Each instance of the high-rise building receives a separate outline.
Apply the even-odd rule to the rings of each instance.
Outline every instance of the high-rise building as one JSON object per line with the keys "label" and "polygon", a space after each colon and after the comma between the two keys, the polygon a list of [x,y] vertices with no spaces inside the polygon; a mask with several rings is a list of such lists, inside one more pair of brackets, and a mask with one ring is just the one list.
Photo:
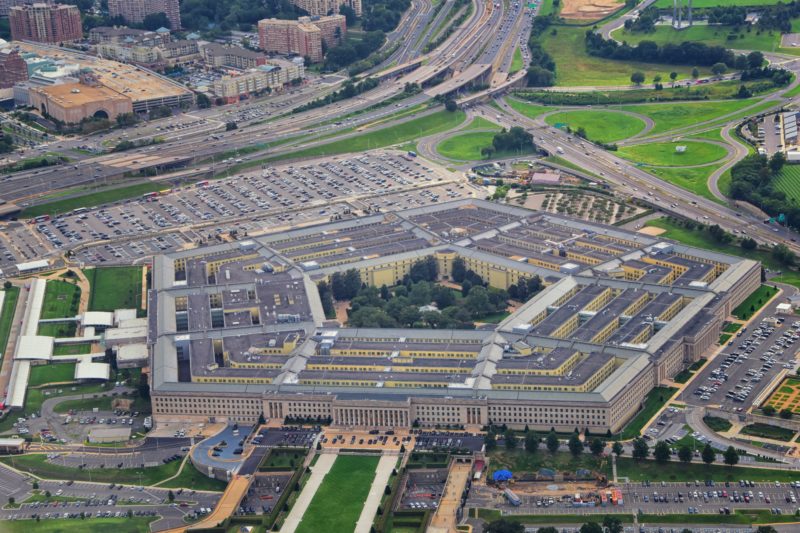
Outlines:
{"label": "high-rise building", "polygon": [[37,3],[35,4],[11,7],[9,11],[11,34],[13,40],[27,40],[46,43],[56,43],[79,40],[83,37],[80,13],[77,7],[73,5]]}
{"label": "high-rise building", "polygon": [[311,15],[323,16],[331,14],[339,14],[340,6],[345,5],[352,8],[357,16],[362,16],[362,5],[361,0],[290,0],[292,4],[306,11]]}
{"label": "high-rise building", "polygon": [[340,44],[346,33],[346,21],[343,15],[333,15],[322,17],[301,17],[296,21],[273,19],[265,19],[258,22],[260,47],[265,51],[286,54],[297,54],[308,58],[313,62],[318,62],[323,59],[322,42],[329,48]]}
{"label": "high-rise building", "polygon": [[142,23],[147,15],[164,12],[170,23],[170,30],[177,30],[181,28],[181,24],[179,6],[179,0],[108,0],[109,16],[121,16],[127,23]]}
{"label": "high-rise building", "polygon": [[16,83],[28,80],[28,72],[26,63],[16,50],[8,48],[0,51],[0,89],[7,89],[13,87]]}

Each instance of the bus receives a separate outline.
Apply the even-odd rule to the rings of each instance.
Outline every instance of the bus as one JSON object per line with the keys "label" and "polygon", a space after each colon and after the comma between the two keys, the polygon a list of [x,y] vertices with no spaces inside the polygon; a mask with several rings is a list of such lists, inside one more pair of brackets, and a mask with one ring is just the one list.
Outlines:
{"label": "bus", "polygon": [[203,180],[198,182],[194,185],[197,187],[204,187],[208,185],[209,185],[209,180]]}
{"label": "bus", "polygon": [[86,207],[79,207],[81,208],[77,208],[72,211],[72,214],[80,214],[88,211],[88,208]]}
{"label": "bus", "polygon": [[142,195],[142,198],[147,199],[149,199],[157,197],[159,193],[155,192],[150,192]]}
{"label": "bus", "polygon": [[44,215],[38,216],[31,220],[30,222],[31,224],[38,223],[46,222],[50,220],[51,216],[46,214]]}
{"label": "bus", "polygon": [[172,189],[162,189],[164,190],[160,190],[158,194],[163,195],[164,195],[168,194],[172,192]]}

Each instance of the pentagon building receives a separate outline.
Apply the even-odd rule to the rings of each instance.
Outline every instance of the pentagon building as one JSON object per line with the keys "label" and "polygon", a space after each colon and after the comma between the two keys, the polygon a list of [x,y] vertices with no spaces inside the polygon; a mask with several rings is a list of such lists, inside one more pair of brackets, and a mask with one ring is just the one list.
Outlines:
{"label": "pentagon building", "polygon": [[[565,430],[618,431],[637,411],[648,392],[661,381],[670,378],[716,345],[724,318],[760,284],[760,264],[619,229],[478,200],[460,200],[446,204],[331,223],[246,240],[173,253],[155,258],[150,295],[149,335],[154,415],[160,420],[227,419],[253,423],[262,412],[267,418],[330,417],[334,426],[382,428],[422,425],[506,423],[510,426]],[[474,330],[398,329],[351,329],[326,320],[315,284],[337,272],[357,268],[364,283],[391,286],[403,278],[415,261],[435,257],[441,279],[448,279],[457,256],[491,285],[501,288],[538,274],[546,287],[496,326]]]}

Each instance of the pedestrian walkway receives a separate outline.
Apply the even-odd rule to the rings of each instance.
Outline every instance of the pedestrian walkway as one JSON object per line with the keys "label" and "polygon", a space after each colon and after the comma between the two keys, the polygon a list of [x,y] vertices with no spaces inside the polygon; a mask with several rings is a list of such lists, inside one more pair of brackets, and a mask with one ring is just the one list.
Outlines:
{"label": "pedestrian walkway", "polygon": [[397,462],[398,456],[394,455],[383,455],[380,459],[376,469],[376,474],[359,518],[356,524],[355,533],[369,533],[371,527],[392,472]]}
{"label": "pedestrian walkway", "polygon": [[335,462],[337,455],[325,453],[320,455],[316,463],[312,468],[311,475],[302,490],[280,530],[286,533],[294,533],[299,525],[301,520],[323,480]]}
{"label": "pedestrian walkway", "polygon": [[466,486],[472,467],[471,463],[459,463],[457,462],[452,464],[444,491],[440,500],[439,505],[432,519],[427,533],[449,533],[456,530],[457,518],[456,514],[460,504],[462,494]]}

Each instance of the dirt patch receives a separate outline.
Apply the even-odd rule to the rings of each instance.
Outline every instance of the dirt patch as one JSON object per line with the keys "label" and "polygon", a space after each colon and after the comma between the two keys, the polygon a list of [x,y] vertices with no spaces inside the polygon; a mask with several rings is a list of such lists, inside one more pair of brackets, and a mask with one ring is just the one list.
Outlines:
{"label": "dirt patch", "polygon": [[585,21],[591,21],[600,19],[613,13],[624,6],[624,2],[620,0],[562,0],[563,7],[560,12],[560,16],[566,19]]}
{"label": "dirt patch", "polygon": [[647,226],[638,230],[639,233],[641,233],[652,236],[658,236],[666,232],[666,229],[651,226]]}

